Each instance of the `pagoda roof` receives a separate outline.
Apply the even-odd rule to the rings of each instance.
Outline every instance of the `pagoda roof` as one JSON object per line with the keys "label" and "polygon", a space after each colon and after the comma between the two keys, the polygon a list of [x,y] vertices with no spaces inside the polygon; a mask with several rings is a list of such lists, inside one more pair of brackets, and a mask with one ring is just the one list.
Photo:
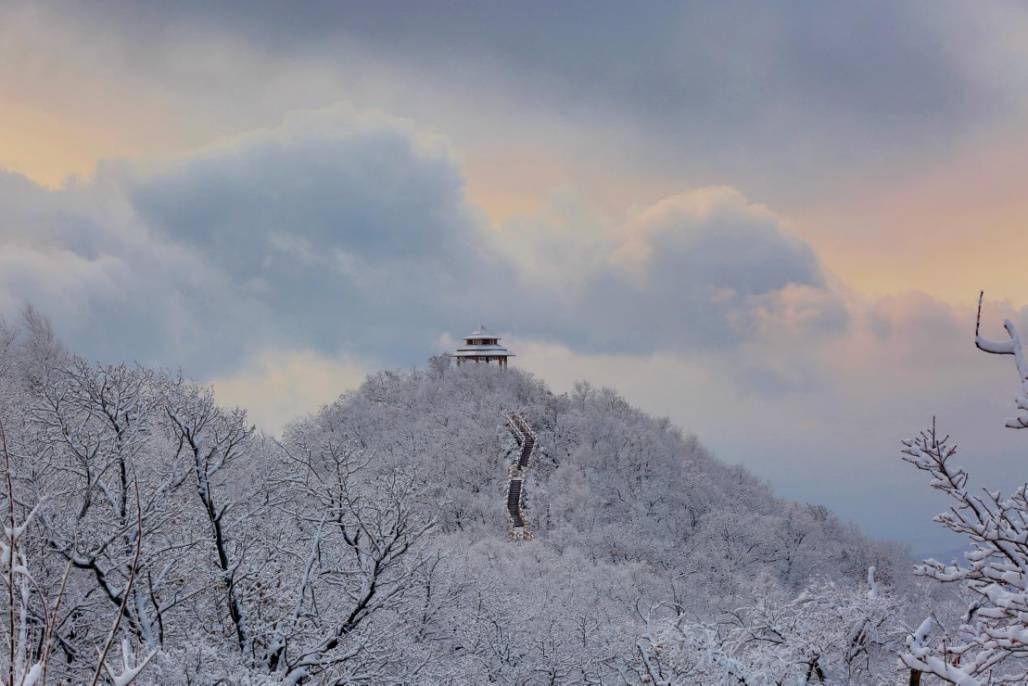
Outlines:
{"label": "pagoda roof", "polygon": [[500,345],[484,344],[482,345],[466,345],[458,348],[454,355],[458,357],[485,356],[515,356],[506,348]]}
{"label": "pagoda roof", "polygon": [[499,336],[487,330],[483,324],[477,330],[464,337],[466,341],[468,339],[487,338],[499,340]]}

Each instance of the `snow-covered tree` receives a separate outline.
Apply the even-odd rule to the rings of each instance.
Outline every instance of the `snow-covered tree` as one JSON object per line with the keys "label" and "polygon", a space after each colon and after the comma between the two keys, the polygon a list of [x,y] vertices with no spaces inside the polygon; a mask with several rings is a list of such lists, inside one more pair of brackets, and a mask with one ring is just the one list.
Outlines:
{"label": "snow-covered tree", "polygon": [[[918,574],[940,582],[963,586],[971,601],[961,624],[947,632],[937,631],[940,622],[930,615],[909,637],[901,660],[913,670],[962,686],[1028,683],[1028,483],[1016,486],[1008,496],[998,490],[970,489],[968,472],[953,463],[957,449],[947,436],[939,434],[934,421],[929,428],[903,444],[903,459],[931,476],[931,486],[949,496],[952,506],[934,519],[950,530],[970,539],[970,549],[965,555],[965,564],[947,564],[929,559],[915,569]],[[1000,342],[987,339],[980,334],[982,297],[980,293],[975,340],[976,347],[987,353],[1013,356],[1020,390],[1015,402],[1018,414],[1005,425],[1016,430],[1028,427],[1028,367],[1017,328],[1009,319],[1003,323],[1009,339]]]}
{"label": "snow-covered tree", "polygon": [[661,616],[658,607],[646,615],[646,631],[638,644],[638,660],[632,671],[632,683],[666,686],[695,683],[726,686],[742,684],[778,684],[792,686],[817,683],[830,684],[886,683],[896,677],[892,656],[898,643],[897,602],[888,594],[880,591],[871,567],[867,588],[840,587],[830,582],[814,583],[793,598],[765,579],[756,585],[751,603],[720,612],[715,619],[695,619],[685,615]]}
{"label": "snow-covered tree", "polygon": [[[451,368],[440,360],[423,370],[379,373],[315,414],[295,420],[278,439],[259,434],[240,410],[219,406],[211,390],[175,375],[135,365],[99,364],[65,350],[42,318],[30,311],[19,326],[0,325],[0,413],[10,449],[11,498],[0,493],[0,512],[14,504],[16,567],[14,590],[14,639],[16,676],[43,664],[50,682],[146,683],[551,684],[622,684],[627,664],[638,664],[638,637],[646,630],[636,605],[657,603],[677,618],[692,617],[699,636],[712,627],[703,618],[732,617],[748,627],[770,611],[752,591],[758,578],[764,595],[796,616],[796,637],[782,650],[811,663],[799,650],[803,634],[799,606],[825,612],[820,588],[856,588],[871,564],[893,588],[905,561],[892,547],[869,541],[821,507],[782,502],[742,468],[724,466],[667,421],[644,415],[611,390],[580,384],[572,394],[558,396],[525,372],[482,365]],[[523,504],[536,538],[517,543],[509,541],[505,485],[517,449],[504,418],[516,410],[537,436]],[[827,676],[842,668],[835,646],[813,662]],[[867,671],[884,665],[877,650],[868,650]],[[813,594],[800,604],[795,595],[808,587]]]}

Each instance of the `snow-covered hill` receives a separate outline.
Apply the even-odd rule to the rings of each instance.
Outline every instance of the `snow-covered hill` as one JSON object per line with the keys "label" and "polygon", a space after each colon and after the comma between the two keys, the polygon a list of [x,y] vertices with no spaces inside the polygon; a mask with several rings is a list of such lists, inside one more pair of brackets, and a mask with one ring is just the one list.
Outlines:
{"label": "snow-covered hill", "polygon": [[724,465],[711,456],[694,436],[685,436],[665,419],[652,418],[632,407],[614,391],[580,383],[571,395],[556,395],[527,373],[483,366],[372,375],[362,387],[287,430],[287,437],[316,431],[334,431],[383,461],[410,464],[420,469],[439,517],[440,530],[474,540],[507,538],[508,526],[503,499],[509,465],[518,458],[504,418],[515,409],[525,417],[539,438],[526,484],[525,510],[540,545],[563,550],[578,548],[595,562],[640,563],[660,569],[674,568],[678,582],[711,587],[711,594],[733,593],[738,580],[768,574],[794,590],[817,574],[860,582],[872,564],[887,581],[894,575],[895,548],[866,539],[822,507],[784,502],[742,468]]}
{"label": "snow-covered hill", "polygon": [[[132,366],[95,364],[64,351],[42,319],[30,314],[24,327],[0,329],[0,412],[9,452],[11,484],[0,496],[13,524],[17,563],[14,617],[22,667],[46,665],[48,678],[84,682],[99,668],[96,646],[109,645],[107,661],[123,677],[150,659],[135,683],[531,684],[644,683],[640,665],[652,657],[656,615],[701,623],[748,605],[790,599],[813,583],[848,589],[847,608],[864,595],[867,567],[876,566],[880,585],[905,591],[908,561],[897,548],[868,540],[823,508],[781,501],[744,470],[719,463],[692,437],[633,408],[614,392],[581,384],[570,395],[555,395],[540,381],[518,370],[474,365],[454,368],[434,359],[425,369],[377,374],[318,413],[291,423],[280,440],[264,437],[250,426],[243,411],[220,408],[209,390],[168,374]],[[521,453],[507,418],[516,411],[536,435],[524,481],[523,508],[531,540],[513,541],[508,516],[508,478]]]}
{"label": "snow-covered hill", "polygon": [[[451,654],[471,683],[592,683],[609,678],[631,658],[642,626],[638,609],[664,602],[693,617],[709,617],[771,593],[793,594],[814,580],[831,579],[843,587],[861,588],[871,565],[883,583],[909,585],[909,560],[897,546],[870,541],[822,507],[782,501],[742,468],[723,465],[708,453],[694,436],[685,436],[670,423],[635,410],[613,391],[580,383],[570,395],[555,395],[529,373],[486,366],[451,368],[439,363],[426,370],[381,373],[312,417],[288,428],[286,445],[317,435],[355,446],[378,465],[415,467],[425,490],[424,515],[439,518],[431,546],[441,554],[449,601],[442,606],[444,644],[456,643]],[[505,417],[519,411],[538,437],[525,484],[524,508],[532,541],[512,542],[506,508],[508,468],[519,456]]]}

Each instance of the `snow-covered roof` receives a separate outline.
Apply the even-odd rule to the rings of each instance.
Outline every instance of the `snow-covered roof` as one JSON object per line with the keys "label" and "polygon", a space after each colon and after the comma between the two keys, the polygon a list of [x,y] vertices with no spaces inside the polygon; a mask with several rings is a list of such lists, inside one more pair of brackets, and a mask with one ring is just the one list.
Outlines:
{"label": "snow-covered roof", "polygon": [[507,348],[497,345],[466,345],[458,348],[454,355],[458,357],[485,356],[515,356]]}
{"label": "snow-covered roof", "polygon": [[484,325],[480,325],[479,329],[464,337],[466,339],[464,340],[484,338],[500,340],[498,336],[488,331]]}
{"label": "snow-covered roof", "polygon": [[490,350],[505,351],[506,347],[496,344],[466,344],[458,347],[461,350]]}
{"label": "snow-covered roof", "polygon": [[478,351],[456,351],[458,352],[448,354],[452,357],[457,358],[504,358],[517,356],[515,354],[510,352],[496,353],[485,353]]}

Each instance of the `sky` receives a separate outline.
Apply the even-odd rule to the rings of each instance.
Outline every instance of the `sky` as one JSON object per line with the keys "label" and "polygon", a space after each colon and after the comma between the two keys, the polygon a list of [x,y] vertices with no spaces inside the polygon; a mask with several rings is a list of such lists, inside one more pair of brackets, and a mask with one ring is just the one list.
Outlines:
{"label": "sky", "polygon": [[973,484],[1009,490],[1025,480],[1028,436],[1002,428],[1018,386],[1013,361],[974,350],[973,332],[978,289],[985,289],[985,333],[1001,339],[1004,317],[1028,327],[1028,39],[1028,9],[1004,2],[431,2],[8,2],[0,3],[0,313],[13,320],[28,301],[50,318],[69,348],[97,359],[159,365],[212,385],[222,402],[244,406],[269,433],[358,385],[370,371],[418,366],[482,323],[499,333],[516,353],[515,363],[564,392],[579,380],[617,389],[635,404],[696,434],[722,460],[745,465],[785,497],[825,504],[875,537],[906,541],[917,554],[959,545],[930,520],[945,504],[898,455],[899,443],[936,417],[958,442]]}

